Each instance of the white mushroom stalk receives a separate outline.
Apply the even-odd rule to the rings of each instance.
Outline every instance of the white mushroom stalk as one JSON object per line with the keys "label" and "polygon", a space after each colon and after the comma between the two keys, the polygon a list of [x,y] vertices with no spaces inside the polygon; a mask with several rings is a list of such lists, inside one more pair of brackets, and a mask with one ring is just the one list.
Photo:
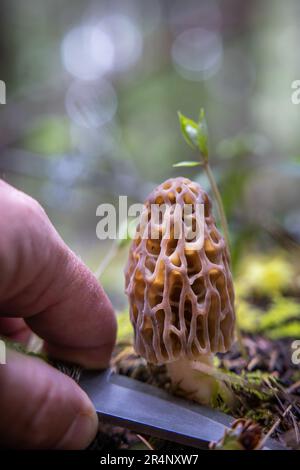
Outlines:
{"label": "white mushroom stalk", "polygon": [[[146,202],[140,225],[137,229],[138,235],[132,243],[126,271],[126,292],[129,298],[130,308],[130,316],[135,332],[135,350],[149,362],[153,364],[165,364],[172,383],[189,397],[201,403],[209,404],[218,391],[224,395],[225,387],[212,373],[215,353],[228,351],[233,343],[235,322],[233,285],[229,265],[229,256],[225,241],[217,229],[211,211],[211,204],[208,196],[199,185],[186,178],[176,178],[168,180],[153,191]],[[197,245],[197,238],[187,242],[186,235],[186,219],[179,217],[176,207],[183,207],[186,203],[192,207],[190,228],[196,224],[195,218],[199,206],[204,206],[204,227],[202,243]],[[158,223],[152,219],[151,204],[166,207]],[[159,237],[153,237],[151,230],[154,223]],[[177,225],[181,225],[181,237],[176,239]],[[147,238],[141,235],[146,233],[152,235]],[[168,215],[168,229],[166,222]]]}

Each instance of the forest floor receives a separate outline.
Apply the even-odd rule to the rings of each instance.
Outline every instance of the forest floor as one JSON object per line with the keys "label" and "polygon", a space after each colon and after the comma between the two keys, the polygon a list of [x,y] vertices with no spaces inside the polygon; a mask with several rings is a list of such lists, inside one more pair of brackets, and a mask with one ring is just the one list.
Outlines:
{"label": "forest floor", "polygon": [[[242,342],[247,356],[242,357],[237,342],[230,352],[218,356],[218,368],[221,372],[227,386],[233,391],[238,403],[233,409],[228,409],[221,400],[215,402],[213,406],[226,412],[237,419],[245,418],[234,425],[235,431],[230,435],[230,439],[225,435],[223,440],[217,444],[219,448],[225,448],[229,445],[239,449],[253,449],[258,447],[266,435],[275,439],[285,446],[291,449],[300,449],[300,366],[292,363],[291,358],[292,352],[290,339],[270,340],[258,335],[243,335]],[[96,439],[89,448],[104,451],[116,449],[147,449],[180,451],[185,448],[176,444],[145,436],[138,435],[127,430],[101,423]],[[164,366],[155,367],[147,365],[144,359],[136,355],[130,343],[117,345],[113,361],[114,370],[119,373],[150,384],[163,388],[171,393],[179,393],[170,385]]]}

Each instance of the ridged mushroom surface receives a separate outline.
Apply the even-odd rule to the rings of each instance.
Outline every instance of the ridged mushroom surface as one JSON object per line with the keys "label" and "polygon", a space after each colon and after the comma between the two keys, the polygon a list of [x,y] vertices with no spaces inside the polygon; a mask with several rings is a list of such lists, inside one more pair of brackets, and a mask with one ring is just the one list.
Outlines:
{"label": "ridged mushroom surface", "polygon": [[[137,228],[137,235],[131,245],[128,262],[125,270],[126,288],[130,306],[130,316],[135,335],[135,350],[150,363],[159,364],[172,362],[182,358],[197,360],[201,355],[217,352],[225,352],[230,348],[233,341],[235,317],[234,310],[234,293],[229,264],[229,255],[224,239],[217,229],[212,215],[210,199],[205,191],[196,183],[181,177],[168,180],[156,188],[146,200],[140,223]],[[174,235],[176,227],[181,226],[184,234],[185,222],[175,209],[186,204],[192,205],[192,220],[200,204],[204,205],[204,242],[200,248],[191,245],[184,235],[178,239]],[[155,222],[150,207],[154,204],[165,207],[165,212]],[[154,227],[155,237],[151,236]]]}

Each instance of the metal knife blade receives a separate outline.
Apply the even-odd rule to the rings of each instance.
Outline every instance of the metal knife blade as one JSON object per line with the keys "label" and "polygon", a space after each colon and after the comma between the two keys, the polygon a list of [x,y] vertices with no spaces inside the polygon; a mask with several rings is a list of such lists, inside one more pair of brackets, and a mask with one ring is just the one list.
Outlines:
{"label": "metal knife blade", "polygon": [[[234,418],[215,410],[175,397],[156,387],[113,373],[109,370],[101,371],[84,371],[80,379],[79,384],[85,391],[92,401],[98,414],[104,422],[120,426],[139,433],[143,433],[182,444],[202,448],[207,448],[210,441],[218,441],[224,434],[225,429],[229,427]],[[280,444],[269,438],[264,449],[284,449]]]}

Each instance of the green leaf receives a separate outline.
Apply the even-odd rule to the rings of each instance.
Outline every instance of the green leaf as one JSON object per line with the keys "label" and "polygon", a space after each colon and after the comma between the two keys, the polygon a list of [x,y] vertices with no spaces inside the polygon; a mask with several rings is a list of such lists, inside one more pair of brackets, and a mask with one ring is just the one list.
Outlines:
{"label": "green leaf", "polygon": [[199,149],[205,161],[208,157],[208,134],[206,121],[203,107],[200,111],[199,120],[197,123],[191,119],[190,119],[185,116],[180,112],[178,112],[178,115],[182,134],[186,141],[191,147],[195,149]]}
{"label": "green leaf", "polygon": [[200,162],[190,161],[183,161],[172,165],[174,167],[191,167],[200,166],[201,164]]}
{"label": "green leaf", "polygon": [[186,141],[191,147],[195,149],[198,145],[198,126],[196,122],[188,118],[178,111],[178,115],[182,134]]}
{"label": "green leaf", "polygon": [[121,312],[118,312],[117,316],[118,332],[117,336],[118,340],[118,342],[127,341],[131,339],[133,335],[133,329],[130,320],[130,316],[128,310],[128,309],[125,310]]}
{"label": "green leaf", "polygon": [[207,159],[208,157],[208,131],[207,126],[204,109],[202,108],[201,108],[199,117],[198,128],[198,146],[204,158]]}

